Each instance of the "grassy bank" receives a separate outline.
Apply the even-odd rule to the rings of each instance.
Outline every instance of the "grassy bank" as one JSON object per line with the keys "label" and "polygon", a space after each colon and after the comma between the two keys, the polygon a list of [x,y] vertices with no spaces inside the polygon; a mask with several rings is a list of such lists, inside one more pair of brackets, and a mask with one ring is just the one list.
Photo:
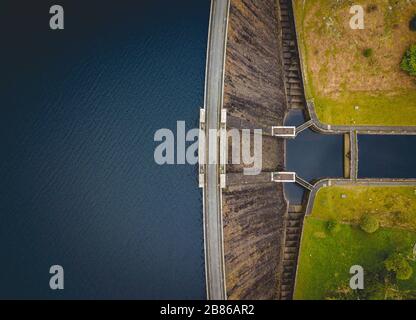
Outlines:
{"label": "grassy bank", "polygon": [[335,125],[374,125],[397,126],[412,126],[416,125],[416,89],[391,92],[380,92],[366,93],[362,92],[358,93],[354,92],[343,93],[336,98],[324,97],[317,94],[313,94],[317,114],[319,119],[324,123]]}
{"label": "grassy bank", "polygon": [[416,187],[373,187],[348,186],[344,187],[332,187],[324,188],[319,191],[314,204],[312,217],[323,220],[336,220],[345,223],[358,224],[364,214],[370,214],[376,217],[380,222],[381,226],[406,229],[416,232]]}
{"label": "grassy bank", "polygon": [[[318,193],[311,216],[306,218],[305,222],[298,269],[297,284],[295,290],[295,299],[326,299],[343,285],[347,285],[351,276],[349,272],[351,266],[358,265],[364,267],[366,279],[383,268],[383,261],[391,254],[398,251],[410,256],[416,241],[416,195],[415,188],[409,187],[329,187],[323,189]],[[370,214],[377,217],[382,227],[375,234],[367,234],[359,228],[358,224],[363,214]],[[416,274],[410,280],[397,282],[398,290],[403,292],[416,291]],[[340,229],[335,233],[328,231],[328,221],[337,221]],[[386,292],[380,290],[371,295],[379,300],[385,298]],[[416,262],[411,263],[416,272]]]}
{"label": "grassy bank", "polygon": [[[409,21],[416,11],[416,2],[373,0],[363,0],[360,4],[366,9],[364,30],[352,30],[348,24],[352,16],[349,12],[351,5],[350,1],[305,0],[295,0],[295,12],[303,65],[307,97],[314,100],[318,117],[324,123],[336,125],[373,125],[406,126],[416,125],[416,80],[400,70],[400,63],[405,51],[412,43],[416,43],[416,33],[409,31]],[[366,58],[363,52],[367,49],[371,49],[372,55]]]}

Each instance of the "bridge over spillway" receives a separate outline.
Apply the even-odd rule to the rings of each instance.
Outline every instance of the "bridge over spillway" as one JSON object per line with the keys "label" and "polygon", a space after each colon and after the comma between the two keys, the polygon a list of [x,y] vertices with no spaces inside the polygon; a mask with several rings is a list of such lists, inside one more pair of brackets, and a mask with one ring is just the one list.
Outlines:
{"label": "bridge over spillway", "polygon": [[313,120],[310,120],[297,127],[293,126],[276,126],[272,127],[272,136],[284,138],[295,138],[302,132],[308,129],[313,126],[314,123]]}
{"label": "bridge over spillway", "polygon": [[271,177],[272,181],[272,182],[289,183],[296,183],[302,187],[310,191],[312,191],[314,187],[314,186],[307,181],[298,176],[295,172],[274,172]]}
{"label": "bridge over spillway", "polygon": [[[313,120],[310,120],[297,127],[293,126],[274,126],[271,131],[273,136],[283,138],[285,139],[290,138],[294,139],[302,132],[310,128],[314,124]],[[314,186],[308,182],[300,177],[294,172],[273,172],[271,178],[272,182],[289,183],[296,183],[307,190],[312,191]]]}

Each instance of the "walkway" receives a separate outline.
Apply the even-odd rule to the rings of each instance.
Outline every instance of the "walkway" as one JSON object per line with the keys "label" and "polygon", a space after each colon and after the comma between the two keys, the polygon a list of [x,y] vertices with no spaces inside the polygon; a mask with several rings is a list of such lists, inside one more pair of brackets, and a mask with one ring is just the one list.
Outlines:
{"label": "walkway", "polygon": [[298,135],[302,132],[306,130],[312,126],[314,121],[310,120],[297,127],[296,130],[296,135]]}
{"label": "walkway", "polygon": [[[224,263],[222,211],[220,180],[219,151],[219,136],[206,144],[207,150],[205,150],[206,164],[204,174],[204,223],[205,255],[207,298],[210,300],[226,300],[226,293]],[[229,0],[212,0],[211,7],[210,28],[208,42],[207,61],[205,91],[205,133],[207,138],[209,130],[215,130],[219,133],[223,100],[224,74],[224,63],[225,59],[227,30],[229,7]],[[213,159],[215,159],[215,164],[211,164]]]}

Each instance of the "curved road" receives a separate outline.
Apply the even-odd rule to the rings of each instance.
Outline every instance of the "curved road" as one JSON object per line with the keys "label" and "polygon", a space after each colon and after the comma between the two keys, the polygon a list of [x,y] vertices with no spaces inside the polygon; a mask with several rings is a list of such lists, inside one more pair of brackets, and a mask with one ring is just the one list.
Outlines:
{"label": "curved road", "polygon": [[212,139],[208,139],[208,134],[214,130],[219,133],[220,125],[220,117],[223,104],[224,72],[229,5],[229,0],[212,0],[211,5],[211,12],[209,36],[208,41],[207,64],[205,90],[205,133],[208,143],[206,143],[207,149],[205,153],[206,159],[204,194],[204,224],[205,246],[205,261],[207,292],[207,298],[211,300],[226,300],[223,242],[223,233],[221,191],[219,178],[220,174],[219,159],[219,136],[217,135]]}

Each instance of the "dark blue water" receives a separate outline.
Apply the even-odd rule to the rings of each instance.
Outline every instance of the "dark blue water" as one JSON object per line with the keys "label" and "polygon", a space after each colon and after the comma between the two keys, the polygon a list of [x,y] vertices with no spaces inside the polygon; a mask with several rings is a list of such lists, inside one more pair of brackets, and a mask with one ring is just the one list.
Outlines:
{"label": "dark blue water", "polygon": [[[343,135],[327,135],[319,134],[310,130],[305,130],[294,139],[288,139],[286,146],[286,170],[296,172],[298,176],[310,182],[324,178],[332,177],[333,178],[339,178],[343,177]],[[292,204],[301,204],[304,193],[304,189],[296,184],[285,184],[285,192],[288,199]],[[305,122],[302,112],[292,111],[286,119],[285,124],[289,126],[298,126]]]}
{"label": "dark blue water", "polygon": [[[416,168],[414,159],[416,158],[416,136],[365,135],[359,135],[358,139],[359,143],[359,178],[389,178],[416,179]],[[287,171],[294,171],[301,177],[309,181],[317,180],[323,178],[341,178],[343,175],[343,139],[341,135],[326,135],[318,134],[310,130],[306,130],[293,140],[287,140],[287,157],[286,159]],[[304,189],[295,184],[285,184],[285,193],[291,203],[301,203],[304,195]],[[298,126],[305,121],[302,112],[291,112],[286,120],[286,125]]]}
{"label": "dark blue water", "polygon": [[359,178],[416,178],[416,136],[385,136],[361,135],[358,137],[359,145]]}
{"label": "dark blue water", "polygon": [[[65,31],[49,31],[49,1],[8,1],[0,3],[1,53],[0,96],[1,100],[0,135],[0,298],[92,298],[205,299],[201,195],[197,185],[196,169],[191,166],[158,167],[153,158],[154,147],[153,134],[160,128],[176,128],[176,120],[186,120],[189,128],[197,126],[200,108],[203,104],[205,60],[209,13],[209,0],[143,1],[59,1],[65,10]],[[65,290],[57,292],[49,289],[49,267],[55,264],[63,265],[65,272]]]}

